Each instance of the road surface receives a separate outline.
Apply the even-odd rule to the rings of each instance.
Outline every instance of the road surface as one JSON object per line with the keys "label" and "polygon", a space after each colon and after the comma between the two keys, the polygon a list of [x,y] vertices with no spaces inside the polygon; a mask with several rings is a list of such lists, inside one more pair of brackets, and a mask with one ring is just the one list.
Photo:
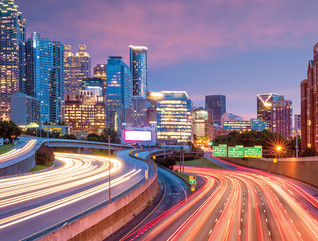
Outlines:
{"label": "road surface", "polygon": [[317,215],[318,201],[315,196],[293,180],[282,178],[272,174],[238,166],[218,160],[212,160],[232,170],[226,170],[192,167],[185,167],[186,172],[200,176],[206,179],[205,185],[187,200],[175,205],[165,217],[157,222],[155,218],[130,234],[125,240],[226,240],[230,241],[241,240],[279,240],[291,241],[295,240],[314,241],[318,240],[318,220]]}

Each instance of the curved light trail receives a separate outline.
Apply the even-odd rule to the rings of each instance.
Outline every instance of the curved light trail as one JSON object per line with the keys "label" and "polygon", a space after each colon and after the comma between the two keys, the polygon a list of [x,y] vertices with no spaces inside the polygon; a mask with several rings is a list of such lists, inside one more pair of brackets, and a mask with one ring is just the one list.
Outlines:
{"label": "curved light trail", "polygon": [[[111,180],[111,187],[114,188],[124,183],[129,183],[128,186],[133,185],[144,177],[142,176],[130,184],[130,179],[140,173],[141,169],[134,169],[125,172],[121,175],[114,176],[123,170],[123,164],[115,158],[110,159],[102,157],[86,155],[59,153],[55,153],[55,159],[62,163],[61,167],[29,175],[0,179],[0,208],[3,214],[8,213],[8,215],[0,219],[0,230],[28,220],[64,207],[93,196],[109,189],[108,173],[110,166],[110,171],[113,177]],[[56,198],[51,201],[45,201],[51,196],[57,196],[61,194],[61,198]],[[26,210],[20,208],[25,206],[31,206]],[[34,207],[35,202],[40,204]]]}
{"label": "curved light trail", "polygon": [[4,162],[17,158],[26,154],[35,149],[36,143],[37,142],[35,139],[31,139],[26,145],[21,148],[15,149],[17,148],[14,148],[8,152],[1,155],[0,156],[0,163],[3,162]]}
{"label": "curved light trail", "polygon": [[318,240],[318,220],[316,215],[310,210],[318,207],[318,200],[289,179],[284,179],[266,172],[253,171],[247,168],[238,169],[234,171],[192,167],[185,167],[186,172],[200,176],[206,179],[205,185],[186,200],[178,204],[170,210],[150,222],[128,236],[123,240],[214,240],[228,241],[241,240],[253,241],[258,240],[275,240],[292,241],[296,240],[313,241]]}

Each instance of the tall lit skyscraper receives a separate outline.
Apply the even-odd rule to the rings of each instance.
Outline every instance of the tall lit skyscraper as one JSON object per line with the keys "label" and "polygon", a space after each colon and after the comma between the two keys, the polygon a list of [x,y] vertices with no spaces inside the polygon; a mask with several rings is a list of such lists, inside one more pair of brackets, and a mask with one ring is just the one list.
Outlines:
{"label": "tall lit skyscraper", "polygon": [[103,95],[106,95],[107,81],[107,77],[106,64],[97,64],[94,68],[94,79],[99,79],[102,83]]}
{"label": "tall lit skyscraper", "polygon": [[258,94],[257,97],[257,117],[262,121],[266,121],[266,129],[267,129],[275,133],[281,134],[287,137],[290,137],[292,133],[292,102],[289,100],[285,100],[284,97],[277,94]]}
{"label": "tall lit skyscraper", "polygon": [[50,122],[57,123],[64,119],[64,111],[63,113],[64,104],[64,45],[59,42],[41,38],[39,33],[33,33],[30,39],[27,40],[25,48],[26,50],[26,92],[27,94],[36,98],[40,101],[40,120],[44,122]]}
{"label": "tall lit skyscraper", "polygon": [[133,79],[133,96],[140,96],[146,99],[147,97],[147,54],[148,48],[143,46],[135,46],[131,45],[129,46],[130,50],[130,69],[132,73]]}
{"label": "tall lit skyscraper", "polygon": [[276,102],[279,98],[279,96],[280,95],[271,93],[269,94],[261,94],[257,95],[257,118],[261,120],[262,121],[266,121],[266,129],[272,131],[273,129],[273,122],[276,122],[276,115],[274,112]]}
{"label": "tall lit skyscraper", "polygon": [[106,120],[107,128],[113,129],[117,131],[125,124],[131,124],[132,122],[131,118],[132,98],[132,75],[130,70],[126,63],[123,62],[122,57],[118,56],[109,56],[108,63],[106,68],[107,74],[107,84],[106,93],[107,99]]}
{"label": "tall lit skyscraper", "polygon": [[90,56],[86,50],[86,45],[79,45],[79,50],[77,53],[73,54],[71,51],[71,46],[66,44],[65,49],[64,67],[65,83],[65,94],[69,94],[73,92],[74,93],[81,88],[81,82],[83,78],[90,78],[91,76],[91,60]]}
{"label": "tall lit skyscraper", "polygon": [[0,37],[0,89],[1,87],[0,96],[0,119],[10,119],[11,94],[19,92],[22,87],[24,75],[23,70],[24,70],[23,43],[25,40],[25,19],[22,18],[22,15],[17,6],[13,0],[3,0],[0,4],[0,24],[1,28]]}
{"label": "tall lit skyscraper", "polygon": [[221,118],[224,113],[226,113],[226,96],[224,95],[210,95],[205,97],[205,108],[210,109],[212,109],[213,118],[213,122],[219,124],[217,125],[221,125]]}

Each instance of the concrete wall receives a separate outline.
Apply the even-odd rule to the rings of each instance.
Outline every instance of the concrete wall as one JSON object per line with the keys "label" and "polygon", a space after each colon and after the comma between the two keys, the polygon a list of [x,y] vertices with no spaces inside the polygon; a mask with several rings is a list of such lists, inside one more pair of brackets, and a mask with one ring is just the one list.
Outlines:
{"label": "concrete wall", "polygon": [[123,226],[146,207],[148,201],[153,199],[157,195],[158,189],[157,170],[155,169],[154,175],[147,181],[130,193],[119,199],[114,201],[100,209],[64,226],[39,240],[44,241],[68,240],[81,241],[79,240],[92,241],[98,241],[106,238]]}
{"label": "concrete wall", "polygon": [[35,151],[33,151],[22,157],[18,158],[8,161],[1,163],[0,164],[0,177],[5,176],[13,175],[18,174],[25,173],[32,169],[35,165]]}
{"label": "concrete wall", "polygon": [[282,175],[293,178],[300,181],[307,183],[313,186],[318,187],[318,157],[305,157],[303,158],[278,158],[277,163],[273,163],[273,159],[269,159],[265,158],[259,159],[250,158],[246,160],[231,158],[226,158],[226,160],[245,166],[251,167],[262,170]]}

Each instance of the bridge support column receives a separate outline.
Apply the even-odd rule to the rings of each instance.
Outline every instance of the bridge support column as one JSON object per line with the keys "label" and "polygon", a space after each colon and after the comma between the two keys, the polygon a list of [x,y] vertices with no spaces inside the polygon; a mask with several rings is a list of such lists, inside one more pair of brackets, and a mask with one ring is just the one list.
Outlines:
{"label": "bridge support column", "polygon": [[82,154],[82,148],[80,147],[77,148],[77,153],[80,154]]}

